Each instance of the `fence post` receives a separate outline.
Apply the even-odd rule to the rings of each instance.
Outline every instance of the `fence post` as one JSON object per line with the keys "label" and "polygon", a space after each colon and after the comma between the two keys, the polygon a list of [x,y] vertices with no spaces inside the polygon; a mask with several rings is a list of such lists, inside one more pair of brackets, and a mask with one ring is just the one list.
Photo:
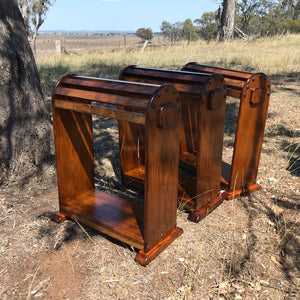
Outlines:
{"label": "fence post", "polygon": [[145,40],[144,44],[141,50],[142,53],[146,47],[148,43],[148,40]]}
{"label": "fence post", "polygon": [[59,55],[63,54],[62,53],[62,45],[61,40],[56,40],[55,43],[56,49],[56,53]]}

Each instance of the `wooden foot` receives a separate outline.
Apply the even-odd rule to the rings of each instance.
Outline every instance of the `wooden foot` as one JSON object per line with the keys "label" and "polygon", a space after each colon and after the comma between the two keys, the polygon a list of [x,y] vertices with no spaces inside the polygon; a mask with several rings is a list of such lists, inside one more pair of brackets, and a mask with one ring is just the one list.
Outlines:
{"label": "wooden foot", "polygon": [[139,251],[136,256],[136,261],[143,266],[145,266],[148,264],[157,256],[168,246],[178,237],[184,232],[181,228],[176,227],[172,232],[151,249],[149,251],[145,252],[142,250]]}
{"label": "wooden foot", "polygon": [[255,184],[251,185],[242,189],[231,191],[233,192],[227,192],[229,191],[224,192],[226,200],[232,200],[239,197],[239,196],[243,195],[247,195],[254,192],[262,189],[262,187],[258,184]]}
{"label": "wooden foot", "polygon": [[197,223],[205,217],[211,212],[225,200],[224,193],[223,194],[214,199],[210,204],[200,209],[201,210],[191,212],[188,217],[188,220],[193,222],[196,223]]}
{"label": "wooden foot", "polygon": [[64,215],[58,212],[59,213],[57,213],[54,215],[52,220],[57,223],[59,224],[67,220],[67,217]]}

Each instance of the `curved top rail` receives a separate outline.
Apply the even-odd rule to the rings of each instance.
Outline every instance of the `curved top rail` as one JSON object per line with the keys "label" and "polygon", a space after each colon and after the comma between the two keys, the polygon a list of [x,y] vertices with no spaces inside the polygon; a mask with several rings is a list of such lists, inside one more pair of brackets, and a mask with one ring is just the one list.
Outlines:
{"label": "curved top rail", "polygon": [[74,100],[79,99],[103,103],[123,106],[146,110],[152,98],[158,92],[160,85],[142,83],[128,82],[118,80],[114,80],[91,77],[82,76],[74,74],[70,74],[62,77],[58,81],[53,92],[52,99]]}
{"label": "curved top rail", "polygon": [[145,82],[153,84],[163,84],[167,83],[171,84],[176,88],[179,93],[181,97],[188,96],[191,98],[198,98],[206,94],[207,90],[215,89],[220,88],[224,88],[224,79],[222,75],[218,74],[210,74],[181,71],[170,70],[150,68],[140,67],[132,65],[125,68],[120,74],[119,79],[123,80],[136,81],[145,83]]}

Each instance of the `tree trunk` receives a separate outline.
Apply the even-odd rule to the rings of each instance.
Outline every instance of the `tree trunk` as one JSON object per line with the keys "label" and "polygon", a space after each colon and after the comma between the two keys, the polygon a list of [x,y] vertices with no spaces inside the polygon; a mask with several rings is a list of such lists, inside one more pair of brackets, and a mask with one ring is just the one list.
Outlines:
{"label": "tree trunk", "polygon": [[220,41],[227,41],[233,39],[234,35],[234,25],[235,7],[236,1],[234,0],[223,0],[223,5],[220,23],[218,30],[218,35],[217,40]]}
{"label": "tree trunk", "polygon": [[41,26],[44,22],[44,19],[42,17],[42,13],[39,13],[38,16],[38,20],[34,27],[33,31],[32,32],[30,40],[30,44],[34,54],[35,57],[36,55],[36,40],[38,35],[38,31]]}
{"label": "tree trunk", "polygon": [[42,181],[51,164],[53,166],[53,146],[52,127],[49,115],[45,108],[41,89],[39,76],[31,48],[29,44],[23,20],[17,4],[16,0],[0,0],[0,111],[0,184],[5,185],[17,185],[21,187],[31,182],[31,179],[37,179]]}
{"label": "tree trunk", "polygon": [[29,5],[28,1],[25,1],[22,6],[21,10],[23,19],[25,24],[25,29],[28,36],[30,35],[29,21],[29,17],[28,13]]}

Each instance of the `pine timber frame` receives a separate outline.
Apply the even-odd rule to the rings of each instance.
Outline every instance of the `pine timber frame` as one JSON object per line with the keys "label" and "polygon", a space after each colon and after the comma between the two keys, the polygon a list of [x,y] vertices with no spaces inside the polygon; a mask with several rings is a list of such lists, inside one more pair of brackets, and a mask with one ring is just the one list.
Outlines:
{"label": "pine timber frame", "polygon": [[204,65],[194,62],[190,62],[183,66],[182,70],[186,71],[212,74],[217,72],[223,75],[225,79],[227,96],[240,99],[240,101],[233,154],[231,165],[227,163],[223,162],[222,171],[222,182],[226,188],[227,199],[232,199],[242,195],[254,192],[262,188],[257,182],[257,176],[265,126],[267,117],[267,113],[271,90],[271,84],[267,75],[263,73],[253,73]]}
{"label": "pine timber frame", "polygon": [[[140,264],[145,266],[181,234],[182,230],[176,226],[177,204],[177,190],[179,155],[179,136],[181,113],[181,103],[177,90],[171,85],[154,85],[102,79],[71,74],[62,77],[57,83],[53,92],[52,102],[59,198],[59,211],[55,216],[54,220],[59,223],[69,218],[76,220],[112,237],[139,249],[136,259]],[[92,115],[97,115],[124,121],[133,124],[138,124],[143,127],[145,146],[142,154],[145,158],[144,203],[140,205],[119,197],[95,189],[94,178],[94,165]],[[139,146],[135,143],[127,143],[125,139],[120,152],[124,151],[137,161],[132,155]],[[132,164],[133,169],[139,166]],[[107,104],[114,105],[108,108]]]}
{"label": "pine timber frame", "polygon": [[[172,84],[177,90],[180,96],[182,104],[182,118],[180,134],[180,161],[181,171],[179,177],[179,200],[182,206],[190,210],[189,220],[198,222],[221,203],[224,199],[224,195],[220,195],[220,184],[225,113],[225,105],[226,99],[225,82],[223,76],[218,74],[198,74],[190,72],[176,71],[160,69],[146,68],[135,66],[128,66],[120,74],[119,79],[123,80],[146,83],[157,84]],[[134,185],[138,187],[143,187],[143,171],[134,174],[126,170],[127,160],[121,154],[121,159],[122,179],[124,183]],[[133,128],[128,126],[128,122],[119,120],[120,142],[122,146],[122,132],[127,133],[136,138],[141,131],[141,127],[137,125]],[[144,141],[140,140],[140,147],[144,147]],[[144,163],[144,158],[140,156],[141,162],[141,167]]]}

